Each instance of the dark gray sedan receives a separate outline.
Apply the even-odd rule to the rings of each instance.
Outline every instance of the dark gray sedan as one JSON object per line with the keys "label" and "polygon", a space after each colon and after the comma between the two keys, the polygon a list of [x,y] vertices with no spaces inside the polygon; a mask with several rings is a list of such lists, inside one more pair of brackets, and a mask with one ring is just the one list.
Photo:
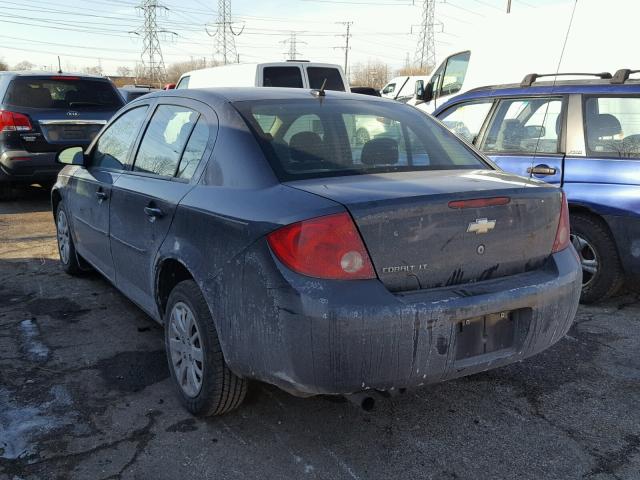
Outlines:
{"label": "dark gray sedan", "polygon": [[[539,352],[563,337],[574,318],[580,293],[582,269],[570,243],[567,204],[560,188],[503,173],[436,121],[409,106],[383,99],[332,92],[261,88],[257,89],[185,90],[150,94],[123,107],[84,153],[79,147],[62,151],[58,158],[65,165],[51,194],[61,260],[64,270],[75,275],[93,267],[164,327],[170,371],[186,408],[198,415],[221,414],[240,405],[250,378],[268,382],[296,395],[343,394],[394,390],[452,379],[515,362]],[[367,128],[369,140],[362,144],[355,132]]]}

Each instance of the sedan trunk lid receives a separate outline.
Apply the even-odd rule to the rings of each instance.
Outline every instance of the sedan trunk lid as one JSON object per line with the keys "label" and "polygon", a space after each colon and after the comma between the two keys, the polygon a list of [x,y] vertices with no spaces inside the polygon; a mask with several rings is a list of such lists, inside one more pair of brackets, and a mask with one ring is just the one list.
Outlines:
{"label": "sedan trunk lid", "polygon": [[[520,273],[539,267],[551,253],[561,210],[561,193],[557,188],[500,172],[488,170],[445,170],[438,171],[333,177],[291,182],[287,185],[339,202],[345,206],[353,217],[366,245],[379,278],[390,291],[403,291],[466,284]],[[500,198],[489,206],[477,206],[474,202],[450,203],[468,200]]]}

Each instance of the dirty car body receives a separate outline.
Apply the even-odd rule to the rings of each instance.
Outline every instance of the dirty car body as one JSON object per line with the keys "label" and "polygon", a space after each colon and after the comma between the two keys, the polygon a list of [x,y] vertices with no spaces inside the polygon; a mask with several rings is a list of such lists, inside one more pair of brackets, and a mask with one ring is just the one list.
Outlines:
{"label": "dirty car body", "polygon": [[[112,283],[156,320],[163,321],[170,291],[182,279],[193,278],[206,299],[227,365],[238,377],[265,381],[297,395],[346,394],[369,389],[387,390],[437,382],[519,361],[552,345],[566,333],[576,313],[582,272],[563,225],[563,194],[557,187],[503,173],[439,124],[408,106],[382,99],[329,92],[324,97],[302,89],[255,89],[184,90],[150,94],[127,105],[105,130],[103,136],[133,109],[144,109],[118,164],[91,166],[100,138],[86,151],[84,164],[65,167],[53,192],[54,211],[61,201],[67,206],[77,255],[103,273]],[[144,161],[145,137],[153,131],[154,116],[168,106],[192,109],[208,129],[190,178],[180,178],[181,164],[171,170],[135,168]],[[362,145],[356,139],[356,124],[369,117],[383,119],[387,129]]]}

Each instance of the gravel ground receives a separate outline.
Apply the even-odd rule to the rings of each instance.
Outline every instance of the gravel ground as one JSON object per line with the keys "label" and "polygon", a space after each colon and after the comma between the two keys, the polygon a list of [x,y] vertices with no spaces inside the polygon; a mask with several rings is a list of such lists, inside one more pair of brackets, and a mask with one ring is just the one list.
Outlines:
{"label": "gravel ground", "polygon": [[637,295],[626,294],[598,306],[582,307],[568,336],[552,348],[528,361],[482,374],[416,390],[378,402],[373,413],[365,413],[339,398],[298,399],[268,385],[254,384],[245,405],[227,416],[202,420],[191,417],[179,405],[168,375],[161,328],[96,274],[74,279],[64,274],[57,264],[54,227],[46,193],[33,189],[14,202],[0,203],[0,479],[10,479],[281,479],[640,479],[640,302]]}

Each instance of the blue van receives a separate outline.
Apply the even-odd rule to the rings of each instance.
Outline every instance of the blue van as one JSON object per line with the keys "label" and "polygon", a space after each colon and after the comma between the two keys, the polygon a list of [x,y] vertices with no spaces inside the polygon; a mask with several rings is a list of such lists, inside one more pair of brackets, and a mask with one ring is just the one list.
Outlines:
{"label": "blue van", "polygon": [[[527,75],[521,83],[478,88],[453,98],[433,112],[446,126],[474,145],[504,170],[556,184],[565,190],[569,202],[573,243],[580,257],[583,269],[583,287],[581,299],[583,303],[599,301],[615,293],[626,280],[637,284],[640,279],[640,81],[629,77],[639,71],[624,69],[615,73]],[[597,78],[588,80],[538,81],[541,77],[551,77],[561,75],[589,75]]]}

